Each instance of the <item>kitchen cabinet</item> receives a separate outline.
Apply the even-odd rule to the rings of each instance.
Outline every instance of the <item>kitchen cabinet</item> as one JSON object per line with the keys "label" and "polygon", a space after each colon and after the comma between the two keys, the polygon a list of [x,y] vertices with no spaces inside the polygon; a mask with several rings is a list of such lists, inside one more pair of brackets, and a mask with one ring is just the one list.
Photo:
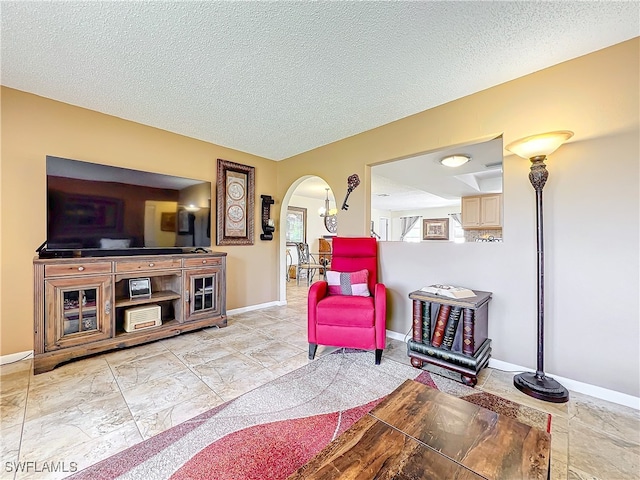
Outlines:
{"label": "kitchen cabinet", "polygon": [[502,194],[490,194],[485,195],[462,197],[462,227],[465,229],[497,229],[502,228]]}

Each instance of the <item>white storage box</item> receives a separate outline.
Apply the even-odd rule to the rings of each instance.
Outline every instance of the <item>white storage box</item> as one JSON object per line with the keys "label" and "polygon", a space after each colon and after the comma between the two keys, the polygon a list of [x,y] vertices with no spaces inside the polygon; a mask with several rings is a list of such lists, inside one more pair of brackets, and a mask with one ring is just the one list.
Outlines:
{"label": "white storage box", "polygon": [[162,325],[161,316],[161,307],[158,305],[146,305],[125,310],[124,329],[127,332],[137,331]]}

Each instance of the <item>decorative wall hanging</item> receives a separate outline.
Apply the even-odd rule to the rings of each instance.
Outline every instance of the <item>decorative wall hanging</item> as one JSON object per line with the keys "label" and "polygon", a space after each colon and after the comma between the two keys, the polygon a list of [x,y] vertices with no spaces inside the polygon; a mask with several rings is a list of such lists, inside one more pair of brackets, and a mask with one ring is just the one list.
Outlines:
{"label": "decorative wall hanging", "polygon": [[352,174],[354,175],[349,176],[347,181],[348,189],[343,203],[341,209],[344,210],[348,210],[349,205],[346,203],[349,196],[354,189],[360,184],[360,180],[357,174]]}
{"label": "decorative wall hanging", "polygon": [[262,202],[261,219],[261,225],[263,232],[260,236],[260,240],[273,240],[273,233],[275,230],[275,224],[270,215],[270,207],[275,203],[272,197],[268,195],[261,195]]}
{"label": "decorative wall hanging", "polygon": [[324,217],[324,224],[326,229],[329,233],[334,234],[337,232],[337,215],[330,215]]}
{"label": "decorative wall hanging", "polygon": [[449,240],[449,218],[439,218],[437,219],[423,219],[423,240]]}
{"label": "decorative wall hanging", "polygon": [[218,158],[217,165],[217,179],[216,183],[217,205],[217,232],[216,245],[254,245],[254,226],[255,168],[224,160]]}

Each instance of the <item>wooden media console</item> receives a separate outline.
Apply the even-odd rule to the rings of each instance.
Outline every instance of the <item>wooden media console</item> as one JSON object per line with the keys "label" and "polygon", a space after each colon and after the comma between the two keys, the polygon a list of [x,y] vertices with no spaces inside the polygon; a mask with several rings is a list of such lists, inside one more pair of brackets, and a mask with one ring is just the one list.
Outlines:
{"label": "wooden media console", "polygon": [[[182,254],[45,259],[34,258],[34,374],[46,372],[69,360],[107,351],[141,344],[209,326],[225,327],[227,323],[226,308],[226,253]],[[142,306],[160,306],[160,319],[142,321],[140,329],[125,332],[125,317],[129,309],[129,317]],[[132,294],[130,280],[136,288],[149,286],[149,295]],[[157,309],[149,309],[148,315],[156,315]]]}

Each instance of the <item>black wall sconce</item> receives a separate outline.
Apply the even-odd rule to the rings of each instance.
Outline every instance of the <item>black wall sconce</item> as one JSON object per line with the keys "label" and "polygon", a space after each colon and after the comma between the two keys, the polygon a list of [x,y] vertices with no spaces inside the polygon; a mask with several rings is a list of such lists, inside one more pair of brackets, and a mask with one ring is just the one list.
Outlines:
{"label": "black wall sconce", "polygon": [[269,241],[273,239],[273,233],[275,229],[274,221],[270,217],[270,208],[275,202],[271,196],[267,195],[261,195],[262,203],[261,226],[262,226],[263,234],[260,235],[260,239]]}

